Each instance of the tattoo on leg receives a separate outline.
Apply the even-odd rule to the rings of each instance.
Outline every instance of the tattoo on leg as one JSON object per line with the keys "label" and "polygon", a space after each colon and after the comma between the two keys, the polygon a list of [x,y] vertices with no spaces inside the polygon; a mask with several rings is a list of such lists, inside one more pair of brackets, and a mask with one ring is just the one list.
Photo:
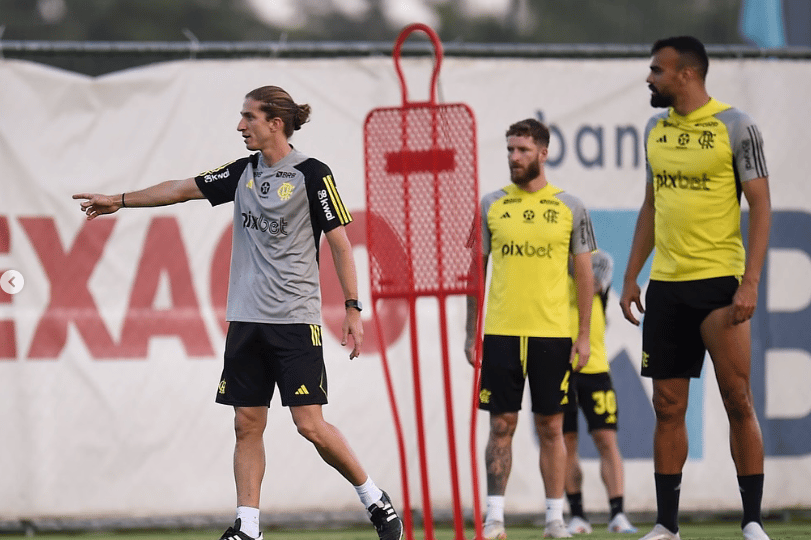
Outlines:
{"label": "tattoo on leg", "polygon": [[511,444],[501,444],[496,441],[490,441],[486,447],[485,456],[487,475],[487,486],[489,495],[502,495],[505,493],[507,481],[510,473],[512,461]]}

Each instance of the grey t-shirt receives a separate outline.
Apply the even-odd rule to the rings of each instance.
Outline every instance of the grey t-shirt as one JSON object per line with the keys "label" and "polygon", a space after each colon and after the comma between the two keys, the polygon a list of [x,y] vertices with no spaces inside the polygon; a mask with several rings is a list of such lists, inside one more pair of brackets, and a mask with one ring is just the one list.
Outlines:
{"label": "grey t-shirt", "polygon": [[226,320],[232,321],[285,324],[321,324],[321,302],[318,267],[320,234],[352,221],[352,217],[340,200],[329,166],[294,149],[274,166],[268,166],[259,152],[196,176],[195,181],[212,206],[234,201],[234,227]]}

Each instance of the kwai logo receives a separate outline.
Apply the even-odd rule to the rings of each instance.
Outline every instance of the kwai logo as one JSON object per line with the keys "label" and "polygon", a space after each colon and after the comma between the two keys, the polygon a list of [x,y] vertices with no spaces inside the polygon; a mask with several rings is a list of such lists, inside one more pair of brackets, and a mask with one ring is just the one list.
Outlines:
{"label": "kwai logo", "polygon": [[325,218],[329,221],[334,220],[335,216],[329,204],[328,195],[326,190],[320,190],[318,193],[318,198],[321,205],[323,209]]}
{"label": "kwai logo", "polygon": [[208,183],[228,178],[230,175],[230,170],[226,169],[219,172],[214,172],[204,175],[204,182]]}

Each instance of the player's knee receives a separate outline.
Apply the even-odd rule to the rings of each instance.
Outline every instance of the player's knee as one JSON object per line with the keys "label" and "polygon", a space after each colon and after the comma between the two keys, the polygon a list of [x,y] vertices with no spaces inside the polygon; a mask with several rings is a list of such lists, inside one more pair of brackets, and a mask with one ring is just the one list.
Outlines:
{"label": "player's knee", "polygon": [[662,422],[670,422],[683,420],[685,416],[687,407],[687,399],[683,399],[671,393],[658,392],[654,394],[652,401],[657,421]]}
{"label": "player's knee", "polygon": [[616,445],[615,439],[608,437],[601,436],[594,434],[592,438],[596,449],[601,456],[610,453]]}
{"label": "player's knee", "polygon": [[535,415],[535,422],[538,435],[542,442],[552,442],[557,443],[557,439],[564,440],[562,429],[562,415]]}
{"label": "player's knee", "polygon": [[321,429],[317,422],[310,420],[301,420],[296,422],[296,429],[300,435],[309,441],[315,444],[319,444],[321,437]]}
{"label": "player's knee", "polygon": [[741,387],[732,389],[728,388],[721,391],[721,396],[730,421],[741,421],[755,416],[752,394],[748,387]]}
{"label": "player's knee", "polygon": [[490,434],[491,438],[496,438],[500,439],[513,437],[517,424],[517,416],[509,414],[501,414],[499,415],[492,415],[490,421]]}
{"label": "player's knee", "polygon": [[246,440],[254,438],[262,438],[264,431],[266,422],[261,415],[256,415],[244,412],[237,412],[234,423],[235,435],[238,440]]}

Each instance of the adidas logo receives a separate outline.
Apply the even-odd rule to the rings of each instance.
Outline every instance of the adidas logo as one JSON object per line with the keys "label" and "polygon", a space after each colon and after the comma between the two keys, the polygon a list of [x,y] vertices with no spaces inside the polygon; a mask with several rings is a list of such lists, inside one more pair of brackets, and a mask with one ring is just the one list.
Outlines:
{"label": "adidas logo", "polygon": [[502,219],[506,218],[510,218],[511,217],[509,213],[510,212],[505,212],[501,217]]}
{"label": "adidas logo", "polygon": [[392,521],[398,518],[397,514],[389,500],[381,499],[375,503],[370,507],[370,511],[376,513],[376,520],[385,519],[386,523]]}
{"label": "adidas logo", "polygon": [[309,391],[307,389],[305,385],[301,385],[301,386],[297,391],[296,389],[295,395],[309,395]]}
{"label": "adidas logo", "polygon": [[664,135],[655,141],[658,143],[666,143],[667,141],[667,139],[666,135]]}

